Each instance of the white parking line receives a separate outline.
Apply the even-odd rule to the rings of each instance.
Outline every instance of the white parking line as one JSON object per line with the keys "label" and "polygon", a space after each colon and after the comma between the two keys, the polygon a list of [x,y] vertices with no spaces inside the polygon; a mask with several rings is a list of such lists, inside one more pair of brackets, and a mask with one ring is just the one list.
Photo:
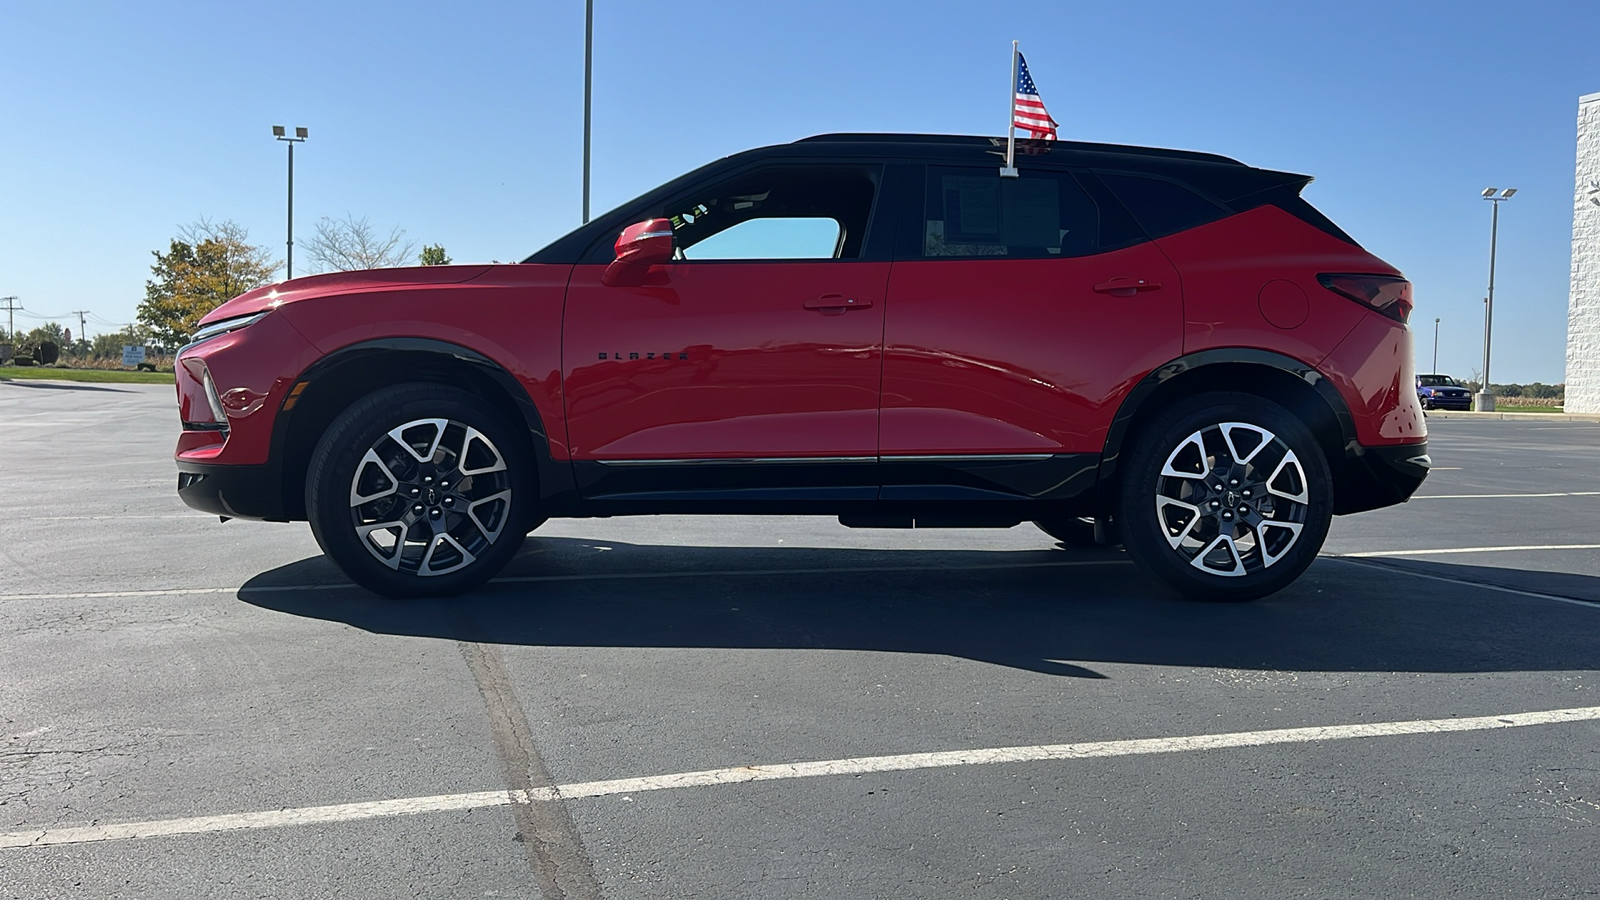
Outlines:
{"label": "white parking line", "polygon": [[646,777],[567,784],[528,792],[502,790],[105,825],[47,828],[0,834],[0,849],[100,842],[384,818],[428,812],[504,806],[514,803],[601,797],[670,789],[719,786],[754,782],[951,767],[1173,753],[1364,738],[1479,731],[1600,720],[1599,706],[1502,715],[1279,729],[1190,736],[995,748],[854,758],[786,764],[742,766]]}
{"label": "white parking line", "polygon": [[1374,558],[1477,553],[1585,549],[1600,549],[1600,544],[1584,544],[1520,545],[1512,546],[1464,547],[1375,551],[1333,554],[1337,557],[1354,559],[1361,558]]}
{"label": "white parking line", "polygon": [[1346,557],[1333,557],[1348,563],[1368,568],[1380,569],[1391,574],[1401,574],[1412,577],[1543,600],[1552,601],[1593,609],[1600,609],[1600,601],[1593,601],[1553,594],[1524,590],[1430,573],[1392,567],[1377,563]]}
{"label": "white parking line", "polygon": [[1528,493],[1422,495],[1413,495],[1410,500],[1500,499],[1523,498],[1577,497],[1600,496],[1600,491],[1579,491],[1575,492]]}
{"label": "white parking line", "polygon": [[[1122,565],[1132,565],[1130,560],[1119,557],[1109,559],[932,566],[873,566],[722,570],[687,570],[664,572],[600,573],[540,576],[510,576],[491,579],[489,584],[512,584],[579,581],[748,576],[779,576],[794,575],[926,572],[947,572]],[[17,601],[95,599],[223,594],[243,592],[263,593],[349,589],[356,588],[354,584],[341,582],[324,584],[176,589],[166,589],[0,595],[0,602]]]}

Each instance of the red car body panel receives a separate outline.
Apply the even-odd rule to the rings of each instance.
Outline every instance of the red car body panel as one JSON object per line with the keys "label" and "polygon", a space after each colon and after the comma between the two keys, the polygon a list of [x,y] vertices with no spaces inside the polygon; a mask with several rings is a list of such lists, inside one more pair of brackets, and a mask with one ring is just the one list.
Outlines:
{"label": "red car body panel", "polygon": [[1325,233],[1273,206],[1263,206],[1184,232],[1160,239],[1156,242],[1182,272],[1185,294],[1184,353],[1220,347],[1256,347],[1275,350],[1315,366],[1366,316],[1376,314],[1327,291],[1315,280],[1318,272],[1364,272],[1399,275],[1391,266],[1364,250]]}
{"label": "red car body panel", "polygon": [[577,266],[567,296],[563,341],[568,403],[565,423],[574,460],[876,456],[885,292],[890,263],[818,261],[749,262],[677,263],[654,267],[651,285],[610,287],[600,282],[605,266]]}
{"label": "red car body panel", "polygon": [[[896,261],[890,283],[883,382],[881,452],[885,455],[962,454],[1099,453],[1111,421],[1131,386],[1154,368],[1181,355],[1183,294],[1177,271],[1153,243],[1091,256],[1054,259]],[[1122,297],[1094,289],[1116,278],[1140,279],[1161,287]]]}

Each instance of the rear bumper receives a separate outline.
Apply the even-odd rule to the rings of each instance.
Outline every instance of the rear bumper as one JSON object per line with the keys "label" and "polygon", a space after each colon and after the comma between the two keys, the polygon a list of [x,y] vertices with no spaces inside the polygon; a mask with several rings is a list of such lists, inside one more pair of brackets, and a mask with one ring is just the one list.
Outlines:
{"label": "rear bumper", "polygon": [[1431,466],[1426,441],[1412,444],[1377,447],[1358,447],[1334,468],[1336,499],[1334,514],[1348,514],[1394,505],[1408,500],[1425,479]]}
{"label": "rear bumper", "polygon": [[208,465],[179,461],[178,466],[178,493],[181,500],[193,509],[225,517],[282,521],[288,521],[283,502],[281,479],[276,465]]}

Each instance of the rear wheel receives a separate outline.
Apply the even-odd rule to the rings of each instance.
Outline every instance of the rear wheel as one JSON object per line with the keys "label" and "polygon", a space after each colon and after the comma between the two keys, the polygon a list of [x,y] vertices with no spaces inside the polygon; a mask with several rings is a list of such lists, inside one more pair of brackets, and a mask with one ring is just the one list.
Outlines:
{"label": "rear wheel", "polygon": [[395,597],[454,594],[477,586],[498,572],[516,551],[534,518],[526,507],[533,498],[531,476],[518,451],[516,436],[489,405],[474,395],[445,385],[418,383],[385,388],[359,400],[334,420],[313,452],[307,474],[307,511],[314,534],[323,550],[352,580],[378,593]]}
{"label": "rear wheel", "polygon": [[1217,600],[1249,600],[1275,592],[1292,582],[1310,565],[1324,542],[1332,515],[1332,480],[1327,461],[1309,430],[1282,407],[1250,394],[1211,393],[1190,398],[1159,413],[1142,431],[1125,470],[1120,507],[1122,537],[1129,554],[1146,571],[1188,597]]}

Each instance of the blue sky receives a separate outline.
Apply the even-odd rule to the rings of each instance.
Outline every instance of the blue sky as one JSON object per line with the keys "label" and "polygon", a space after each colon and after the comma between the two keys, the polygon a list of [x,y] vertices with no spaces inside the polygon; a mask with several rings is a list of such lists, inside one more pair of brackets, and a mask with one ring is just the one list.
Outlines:
{"label": "blue sky", "polygon": [[[992,4],[967,2],[596,2],[594,208],[600,212],[692,167],[741,149],[831,131],[999,132],[1004,126],[1009,42],[1016,37],[1064,138],[1212,150],[1258,165],[1316,175],[1306,198],[1416,283],[1419,364],[1430,366],[1433,317],[1442,317],[1439,369],[1464,376],[1479,365],[1489,234],[1485,186],[1520,188],[1502,210],[1493,375],[1496,381],[1563,380],[1577,96],[1600,91],[1600,9],[1579,2],[1099,3]],[[234,220],[283,255],[285,150],[269,134],[273,123],[312,129],[296,160],[296,226],[303,238],[319,216],[363,215],[420,243],[442,243],[457,261],[517,260],[579,222],[583,3],[240,2],[14,3],[0,7],[0,295],[19,295],[29,316],[90,309],[97,323],[131,321],[155,250],[199,216]]]}

